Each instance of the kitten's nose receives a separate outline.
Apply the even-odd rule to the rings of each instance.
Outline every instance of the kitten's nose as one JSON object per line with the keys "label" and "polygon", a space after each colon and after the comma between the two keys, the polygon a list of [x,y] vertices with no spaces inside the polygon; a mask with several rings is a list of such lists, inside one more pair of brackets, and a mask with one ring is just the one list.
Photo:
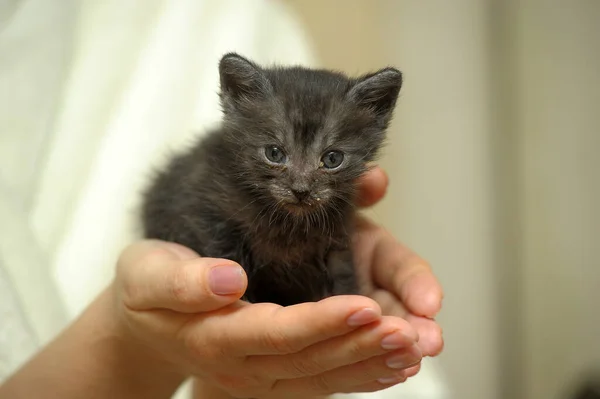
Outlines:
{"label": "kitten's nose", "polygon": [[299,202],[301,202],[307,199],[310,193],[308,190],[298,189],[292,189],[292,192]]}

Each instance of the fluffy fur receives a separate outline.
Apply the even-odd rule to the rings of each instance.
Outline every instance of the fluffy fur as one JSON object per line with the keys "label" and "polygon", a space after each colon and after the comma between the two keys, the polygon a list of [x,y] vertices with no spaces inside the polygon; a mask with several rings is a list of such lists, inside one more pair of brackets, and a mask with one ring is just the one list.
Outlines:
{"label": "fluffy fur", "polygon": [[220,96],[224,116],[221,128],[208,133],[191,149],[174,157],[166,169],[160,172],[144,196],[142,217],[146,237],[172,241],[188,246],[204,256],[231,259],[242,264],[250,281],[244,298],[252,302],[272,302],[285,305],[318,300],[331,295],[359,293],[350,246],[357,178],[367,170],[367,163],[375,159],[382,145],[402,83],[402,75],[397,69],[387,68],[356,78],[351,78],[337,72],[296,67],[262,67],[239,55],[231,53],[224,56],[219,63],[221,89]]}

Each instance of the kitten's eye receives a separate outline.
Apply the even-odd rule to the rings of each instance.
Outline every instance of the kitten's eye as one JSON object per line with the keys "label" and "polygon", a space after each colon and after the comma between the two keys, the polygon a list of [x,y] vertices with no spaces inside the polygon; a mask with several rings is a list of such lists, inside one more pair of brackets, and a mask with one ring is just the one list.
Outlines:
{"label": "kitten's eye", "polygon": [[344,153],[337,151],[330,151],[323,156],[322,160],[322,164],[325,168],[330,169],[334,169],[340,166],[343,161],[344,157]]}
{"label": "kitten's eye", "polygon": [[276,146],[269,146],[265,148],[265,155],[267,159],[271,162],[275,163],[280,164],[284,163],[286,160],[286,156],[282,149]]}

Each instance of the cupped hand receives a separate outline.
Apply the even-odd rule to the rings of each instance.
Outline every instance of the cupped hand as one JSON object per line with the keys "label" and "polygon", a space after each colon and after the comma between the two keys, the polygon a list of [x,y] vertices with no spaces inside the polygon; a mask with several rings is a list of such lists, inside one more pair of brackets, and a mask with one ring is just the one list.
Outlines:
{"label": "cupped hand", "polygon": [[[443,350],[442,330],[433,318],[440,312],[443,292],[428,263],[410,249],[399,242],[386,230],[361,215],[357,220],[353,243],[354,255],[363,293],[377,301],[385,314],[401,317],[413,325],[419,336],[419,346],[424,356],[435,356]],[[368,207],[374,205],[384,197],[388,183],[387,175],[380,167],[374,167],[361,178],[358,202],[360,207]]]}
{"label": "cupped hand", "polygon": [[404,381],[409,375],[407,368],[420,362],[422,352],[416,343],[417,334],[413,326],[401,318],[381,315],[381,308],[375,301],[363,296],[332,297],[316,303],[307,303],[283,308],[273,304],[249,304],[239,300],[247,285],[246,277],[241,267],[232,261],[199,257],[196,253],[179,245],[157,241],[142,241],[126,249],[119,260],[113,291],[123,337],[144,345],[153,354],[168,362],[174,371],[188,376],[192,375],[216,385],[234,397],[273,398],[279,397],[298,398],[342,392],[376,391]]}

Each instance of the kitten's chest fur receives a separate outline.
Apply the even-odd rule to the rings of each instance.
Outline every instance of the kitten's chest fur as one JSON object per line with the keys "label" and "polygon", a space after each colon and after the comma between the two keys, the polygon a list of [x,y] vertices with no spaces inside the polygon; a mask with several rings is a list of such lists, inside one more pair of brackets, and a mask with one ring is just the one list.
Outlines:
{"label": "kitten's chest fur", "polygon": [[[212,151],[214,143],[210,138],[189,154],[175,159],[168,167],[159,174],[146,194],[143,210],[143,222],[146,237],[180,243],[207,257],[230,259],[239,263],[246,271],[248,278],[248,288],[244,297],[251,302],[270,302],[286,305],[318,300],[336,294],[358,294],[349,242],[349,230],[353,214],[350,207],[333,221],[325,215],[299,220],[262,206],[259,201],[242,193],[236,185],[206,154]],[[218,137],[219,132],[215,132],[213,137]]]}
{"label": "kitten's chest fur", "polygon": [[270,226],[266,225],[250,231],[244,240],[247,249],[243,260],[249,277],[249,287],[245,297],[252,302],[268,301],[286,305],[309,301],[315,301],[334,294],[356,294],[357,290],[352,279],[343,279],[336,268],[338,260],[335,255],[340,252],[347,253],[346,261],[340,269],[346,269],[351,277],[354,276],[347,233],[342,230],[326,233],[313,226]]}
{"label": "kitten's chest fur", "polygon": [[[354,267],[352,261],[348,232],[349,226],[346,226],[346,221],[340,221],[337,225],[330,227],[321,226],[281,225],[276,228],[261,226],[270,230],[261,232],[249,239],[253,246],[251,252],[253,269],[251,273],[250,291],[247,297],[251,300],[264,298],[265,295],[276,295],[266,300],[283,304],[318,300],[331,295],[340,294],[357,294],[358,290],[354,277]],[[258,297],[254,299],[252,291],[257,291]]]}

